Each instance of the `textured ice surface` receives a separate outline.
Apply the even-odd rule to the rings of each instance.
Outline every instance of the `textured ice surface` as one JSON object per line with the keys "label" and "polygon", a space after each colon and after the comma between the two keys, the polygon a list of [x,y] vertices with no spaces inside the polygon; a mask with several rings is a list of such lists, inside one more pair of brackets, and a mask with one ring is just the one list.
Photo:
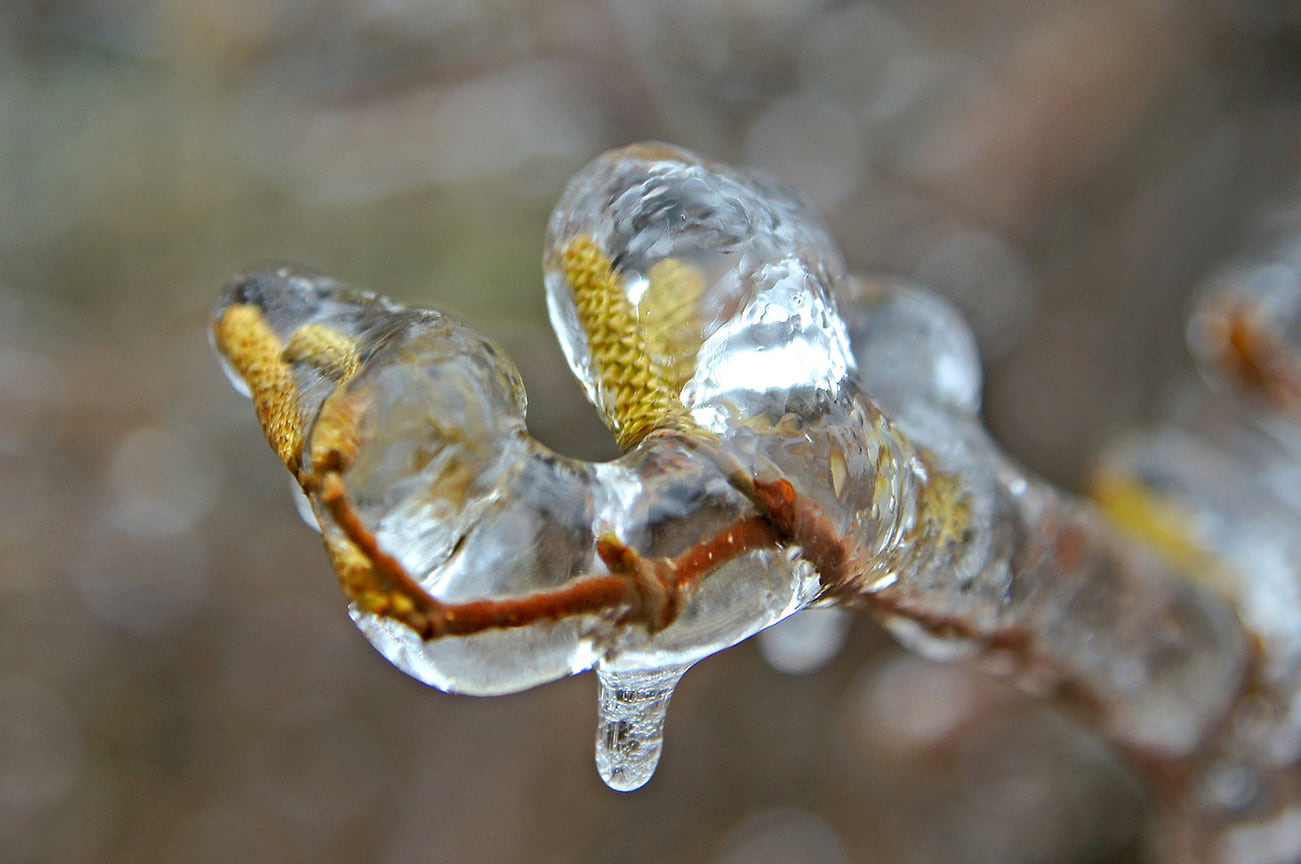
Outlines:
{"label": "textured ice surface", "polygon": [[[665,145],[638,145],[602,156],[573,178],[549,222],[546,279],[549,310],[567,359],[595,404],[605,407],[599,374],[593,369],[586,333],[580,323],[559,258],[572,237],[587,235],[610,257],[641,323],[681,301],[693,306],[677,323],[676,343],[695,347],[694,356],[670,358],[687,366],[677,383],[681,400],[703,426],[721,433],[802,397],[816,401],[840,388],[854,367],[847,334],[832,295],[845,273],[844,262],[819,217],[773,182],[698,159],[693,154]],[[654,273],[667,262],[693,270],[703,282],[702,290],[648,304]]]}

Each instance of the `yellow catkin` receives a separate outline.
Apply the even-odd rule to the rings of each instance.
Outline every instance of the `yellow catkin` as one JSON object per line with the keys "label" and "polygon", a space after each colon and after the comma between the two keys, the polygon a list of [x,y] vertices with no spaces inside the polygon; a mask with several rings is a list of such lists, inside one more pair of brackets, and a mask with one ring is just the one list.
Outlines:
{"label": "yellow catkin", "polygon": [[347,380],[356,372],[359,360],[354,340],[326,324],[316,323],[304,326],[295,331],[283,351],[283,358],[289,362],[306,362],[325,375],[339,381]]}
{"label": "yellow catkin", "polygon": [[567,244],[562,254],[562,268],[573,295],[579,322],[588,338],[588,349],[594,371],[598,378],[605,411],[613,423],[615,436],[621,448],[626,451],[652,432],[668,428],[683,429],[694,428],[671,383],[657,366],[647,345],[646,335],[611,263],[590,235],[579,234]]}
{"label": "yellow catkin", "polygon": [[286,361],[307,364],[336,382],[336,389],[324,400],[315,422],[309,444],[308,462],[314,472],[329,470],[344,471],[352,462],[361,443],[358,425],[367,405],[364,395],[342,386],[354,376],[359,366],[359,354],[356,343],[352,338],[327,325],[317,323],[304,326],[293,333],[282,354]]}
{"label": "yellow catkin", "polygon": [[[915,549],[931,542],[942,544],[963,541],[970,530],[972,517],[969,496],[957,475],[934,468],[934,459],[928,452],[913,445],[901,430],[889,423],[885,416],[874,410],[869,435],[874,442],[875,462],[874,508],[879,512],[898,506],[897,495],[901,494],[895,486],[895,480],[913,473],[915,469],[908,465],[909,459],[918,459],[924,467],[917,495],[918,517],[905,532],[906,548]],[[898,453],[889,445],[897,441]],[[904,456],[902,464],[898,456]]]}
{"label": "yellow catkin", "polygon": [[346,388],[339,387],[325,399],[314,425],[309,446],[308,460],[313,472],[318,473],[329,470],[346,471],[355,459],[361,443],[359,425],[368,403],[364,396]]}
{"label": "yellow catkin", "polygon": [[968,497],[957,477],[949,473],[934,472],[927,483],[924,495],[927,500],[923,504],[931,515],[938,529],[938,542],[945,543],[963,540],[970,528],[971,517]]}
{"label": "yellow catkin", "polygon": [[676,258],[668,258],[655,263],[648,272],[648,285],[638,305],[638,314],[652,362],[659,374],[675,391],[679,391],[694,373],[702,336],[699,319],[699,306],[706,287],[704,277],[700,270]]}
{"label": "yellow catkin", "polygon": [[289,363],[284,359],[282,343],[272,327],[266,321],[260,308],[250,304],[234,304],[225,309],[215,325],[215,335],[218,345],[235,370],[249,387],[257,416],[267,439],[280,458],[291,471],[296,469],[302,443],[303,423],[298,404],[296,383]]}
{"label": "yellow catkin", "polygon": [[[325,538],[325,547],[345,595],[363,612],[382,616],[392,612],[399,595],[385,588],[376,577],[373,565],[357,547],[346,539],[326,533]],[[409,607],[411,601],[402,598]]]}
{"label": "yellow catkin", "polygon": [[1207,565],[1214,557],[1195,539],[1193,519],[1183,507],[1151,491],[1135,478],[1118,472],[1106,471],[1095,476],[1090,485],[1090,494],[1116,525],[1141,540],[1169,565],[1191,578],[1205,580],[1208,572],[1217,568]]}

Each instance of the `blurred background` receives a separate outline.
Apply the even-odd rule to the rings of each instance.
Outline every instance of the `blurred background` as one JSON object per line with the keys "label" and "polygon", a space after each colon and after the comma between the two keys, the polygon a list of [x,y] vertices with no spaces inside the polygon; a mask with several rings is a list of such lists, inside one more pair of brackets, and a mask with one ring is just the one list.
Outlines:
{"label": "blurred background", "polygon": [[285,475],[207,348],[207,309],[230,274],[264,258],[293,259],[406,302],[447,308],[501,341],[525,372],[534,433],[564,453],[604,459],[615,451],[571,381],[546,325],[539,264],[544,220],[570,173],[599,152],[637,139],[658,138],[780,175],[823,210],[854,269],[900,275],[942,291],[972,320],[987,364],[986,421],[1011,454],[1058,483],[1077,488],[1100,441],[1155,414],[1168,387],[1189,373],[1181,336],[1190,293],[1301,180],[1301,6],[1284,0],[880,0],[666,0],[16,0],[0,5],[0,859],[9,862],[811,862],[1124,862],[1137,860],[1143,795],[1100,747],[1051,714],[983,679],[906,656],[867,621],[855,621],[842,654],[823,670],[799,677],[772,670],[751,643],[706,660],[685,677],[670,713],[664,762],[648,788],[626,796],[603,788],[592,765],[596,686],[590,675],[491,701],[436,694],[394,671],[354,632],[316,536],[295,516]]}

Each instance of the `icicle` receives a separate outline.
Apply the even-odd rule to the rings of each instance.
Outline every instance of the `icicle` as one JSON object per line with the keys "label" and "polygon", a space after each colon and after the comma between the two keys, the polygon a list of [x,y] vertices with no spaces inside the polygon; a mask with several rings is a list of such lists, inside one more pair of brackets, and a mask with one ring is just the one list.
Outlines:
{"label": "icicle", "polygon": [[596,740],[596,764],[601,777],[609,787],[618,791],[633,791],[648,782],[656,769],[661,754],[663,730],[667,708],[675,687],[689,665],[669,665],[661,668],[635,671],[599,669],[599,722]]}

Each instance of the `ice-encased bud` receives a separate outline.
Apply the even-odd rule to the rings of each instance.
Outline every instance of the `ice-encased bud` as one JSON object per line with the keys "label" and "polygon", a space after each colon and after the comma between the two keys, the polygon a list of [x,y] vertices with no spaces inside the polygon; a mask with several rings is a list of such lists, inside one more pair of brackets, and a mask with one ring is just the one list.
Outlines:
{"label": "ice-encased bud", "polygon": [[[346,287],[325,276],[286,263],[265,267],[236,276],[224,289],[214,310],[210,335],[225,374],[239,392],[253,398],[257,414],[270,443],[291,470],[296,470],[303,433],[342,374],[358,328],[386,320],[396,310],[382,299]],[[322,334],[338,337],[333,345],[318,345],[321,362],[296,362],[294,350]],[[363,305],[372,311],[368,321],[349,320],[330,323],[340,309]]]}
{"label": "ice-encased bud", "polygon": [[[524,428],[524,391],[517,371],[499,347],[448,315],[403,307],[289,266],[242,275],[227,289],[215,313],[214,337],[230,371],[254,396],[268,436],[301,479],[334,462],[360,523],[426,594],[447,605],[524,598],[554,591],[606,570],[595,554],[597,534],[610,534],[647,559],[671,559],[756,513],[755,503],[738,490],[712,450],[672,438],[649,441],[617,462],[595,465],[561,457],[534,441]],[[741,640],[806,604],[818,591],[817,575],[796,556],[775,548],[750,551],[711,568],[669,627],[660,630],[622,620],[627,606],[556,616],[467,635],[426,639],[402,622],[352,606],[359,628],[390,661],[423,682],[447,691],[486,695],[517,691],[602,664],[609,671],[689,664]],[[318,495],[310,500],[330,546],[347,547],[345,533]],[[336,568],[356,567],[357,561],[335,553]]]}
{"label": "ice-encased bud", "polygon": [[820,219],[783,188],[767,179],[707,161],[666,144],[641,144],[606,153],[574,176],[549,221],[545,267],[549,311],[569,364],[598,408],[610,414],[608,366],[620,360],[592,347],[592,332],[576,305],[570,256],[576,242],[591,242],[612,266],[622,302],[618,304],[633,323],[626,350],[647,353],[655,374],[701,425],[720,433],[728,423],[763,412],[766,394],[837,389],[854,368],[847,336],[831,292],[845,274],[844,262]]}
{"label": "ice-encased bud", "polygon": [[[340,476],[362,522],[385,552],[395,557],[428,595],[449,603],[529,594],[562,584],[593,569],[593,466],[555,456],[530,439],[524,427],[525,393],[517,370],[498,346],[449,316],[428,310],[408,309],[288,265],[243,274],[228,286],[214,313],[214,337],[229,373],[252,393],[269,439],[294,470],[306,470],[329,449],[348,451]],[[352,612],[361,630],[390,661],[420,680],[444,690],[482,695],[513,692],[591,667],[593,620],[579,617],[538,627],[497,629],[469,637],[427,641],[401,623],[361,611],[354,602]],[[343,533],[319,498],[311,499],[315,515],[331,544],[343,544]]]}
{"label": "ice-encased bud", "polygon": [[[390,662],[442,691],[489,695],[515,691],[596,666],[602,676],[602,774],[619,789],[641,785],[653,769],[667,700],[682,669],[804,609],[832,586],[844,591],[885,584],[921,566],[911,548],[930,536],[945,544],[962,535],[920,517],[927,466],[861,393],[847,330],[833,299],[845,277],[843,261],[819,219],[776,184],[661,145],[639,145],[605,155],[575,177],[551,218],[545,264],[550,311],[569,362],[625,449],[623,458],[599,466],[561,457],[534,441],[525,430],[523,385],[515,368],[497,346],[447,315],[399,306],[286,267],[238,278],[217,310],[216,343],[253,396],[268,439],[308,491],[358,626]],[[484,626],[452,626],[473,617]]]}
{"label": "ice-encased bud", "polygon": [[[469,329],[445,319],[422,328],[394,335],[347,388],[361,408],[357,418],[365,440],[342,479],[381,546],[391,552],[426,592],[445,604],[519,596],[555,588],[594,569],[592,467],[546,453],[524,432],[522,388],[516,371],[504,354]],[[473,635],[428,640],[389,619],[358,615],[358,623],[377,648],[407,672],[443,690],[484,695],[517,691],[587,668],[593,655],[587,638],[595,623],[580,616],[533,626],[496,629]]]}
{"label": "ice-encased bud", "polygon": [[[835,302],[846,278],[844,261],[820,218],[778,184],[665,145],[641,144],[606,153],[577,174],[558,203],[549,224],[544,266],[551,319],[572,368],[627,450],[652,430],[672,430],[712,444],[737,471],[753,478],[788,481],[799,499],[827,519],[828,532],[844,538],[853,568],[899,536],[890,526],[916,505],[918,472],[888,470],[910,461],[904,447],[882,432],[886,424],[858,387],[848,333]],[[830,582],[840,573],[822,572]]]}
{"label": "ice-encased bud", "polygon": [[1294,613],[1301,603],[1301,424],[1301,226],[1300,222],[1255,255],[1242,258],[1217,271],[1199,293],[1188,329],[1188,342],[1208,389],[1189,384],[1180,391],[1162,425],[1129,433],[1104,449],[1095,472],[1093,493],[1125,529],[1140,538],[1179,571],[1229,598],[1260,652],[1255,676],[1271,701],[1267,721],[1243,727],[1257,758],[1275,766],[1301,760],[1301,652],[1301,619]]}

